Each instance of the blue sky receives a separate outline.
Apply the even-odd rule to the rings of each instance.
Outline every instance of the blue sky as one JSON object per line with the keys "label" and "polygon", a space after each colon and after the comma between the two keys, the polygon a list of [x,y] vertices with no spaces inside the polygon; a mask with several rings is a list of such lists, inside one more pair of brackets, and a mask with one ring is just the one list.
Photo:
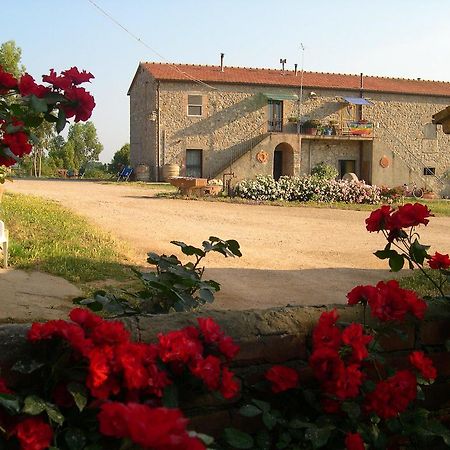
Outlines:
{"label": "blue sky", "polygon": [[[304,70],[416,78],[450,81],[450,2],[446,0],[378,0],[374,1],[324,0],[316,2],[299,0],[227,0],[92,0],[171,63],[218,64],[220,52],[224,52],[226,65],[253,67],[279,67],[279,58],[286,58],[288,68],[301,61],[300,42],[305,45]],[[93,73],[96,77],[89,88],[96,100],[97,105],[92,118],[104,147],[101,160],[109,163],[113,154],[124,143],[129,141],[129,103],[126,93],[139,61],[161,61],[160,57],[135,40],[102,14],[87,0],[22,0],[1,14],[0,43],[12,39],[22,48],[22,60],[28,72],[37,78],[51,68],[60,71],[75,65]]]}

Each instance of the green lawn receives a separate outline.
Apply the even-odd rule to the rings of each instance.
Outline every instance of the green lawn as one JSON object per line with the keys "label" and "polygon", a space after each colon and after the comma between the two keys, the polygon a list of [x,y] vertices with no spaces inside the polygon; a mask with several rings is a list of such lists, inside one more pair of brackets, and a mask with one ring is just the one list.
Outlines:
{"label": "green lawn", "polygon": [[79,285],[106,279],[125,280],[131,278],[131,271],[128,264],[125,245],[114,240],[111,236],[95,227],[83,218],[77,215],[55,202],[32,196],[8,193],[4,195],[0,210],[0,217],[5,222],[10,234],[10,264],[16,268],[38,270],[62,277]]}

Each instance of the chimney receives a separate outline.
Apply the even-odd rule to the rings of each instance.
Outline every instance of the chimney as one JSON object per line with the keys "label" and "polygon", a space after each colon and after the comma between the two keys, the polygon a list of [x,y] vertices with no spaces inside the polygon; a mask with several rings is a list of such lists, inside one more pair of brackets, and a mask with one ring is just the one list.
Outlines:
{"label": "chimney", "polygon": [[221,63],[220,61],[221,72],[224,72],[224,58],[225,54],[223,53],[220,54]]}
{"label": "chimney", "polygon": [[297,76],[298,70],[298,64],[296,63],[295,62],[294,67],[295,76]]}
{"label": "chimney", "polygon": [[282,64],[282,72],[284,75],[284,69],[285,63],[288,61],[285,59],[280,59],[280,64]]}

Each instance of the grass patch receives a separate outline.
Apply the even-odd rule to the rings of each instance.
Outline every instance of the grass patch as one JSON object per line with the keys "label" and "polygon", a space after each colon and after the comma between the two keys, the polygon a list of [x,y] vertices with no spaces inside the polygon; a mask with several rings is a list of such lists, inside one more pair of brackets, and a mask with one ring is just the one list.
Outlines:
{"label": "grass patch", "polygon": [[[402,288],[413,290],[420,294],[422,297],[425,296],[435,297],[439,296],[439,293],[431,281],[419,270],[413,270],[410,275],[402,277],[398,280]],[[438,280],[437,271],[429,269],[425,269],[428,275],[433,278],[437,283]],[[450,294],[450,284],[447,283],[445,294]]]}
{"label": "grass patch", "polygon": [[38,270],[62,277],[78,284],[83,284],[95,281],[108,279],[125,280],[131,278],[130,266],[126,264],[127,258],[125,245],[117,242],[108,234],[100,230],[81,217],[53,201],[43,199],[38,197],[6,193],[1,204],[1,215],[10,233],[10,263],[16,268]]}

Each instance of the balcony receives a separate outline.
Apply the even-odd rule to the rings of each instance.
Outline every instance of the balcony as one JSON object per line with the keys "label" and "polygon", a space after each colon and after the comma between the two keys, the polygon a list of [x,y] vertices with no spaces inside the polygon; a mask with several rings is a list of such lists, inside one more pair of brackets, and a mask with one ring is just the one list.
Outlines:
{"label": "balcony", "polygon": [[342,121],[341,123],[331,122],[325,124],[314,123],[314,121],[310,121],[299,124],[295,118],[290,118],[287,120],[275,120],[268,121],[268,131],[271,132],[295,134],[300,134],[302,138],[311,139],[336,139],[336,138],[356,140],[372,140],[374,137],[374,123],[363,120],[359,121],[355,120],[347,121]]}

